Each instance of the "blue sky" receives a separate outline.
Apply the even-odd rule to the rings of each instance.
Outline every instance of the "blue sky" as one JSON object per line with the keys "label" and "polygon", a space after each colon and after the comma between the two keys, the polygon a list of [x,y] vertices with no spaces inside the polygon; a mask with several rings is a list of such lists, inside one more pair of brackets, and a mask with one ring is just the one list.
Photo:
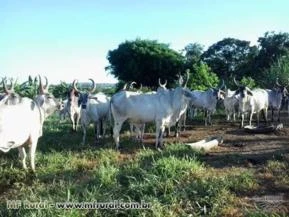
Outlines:
{"label": "blue sky", "polygon": [[258,38],[263,35],[266,31],[289,32],[289,1],[285,0],[147,0],[140,1],[135,0],[74,0],[0,0],[0,77],[13,77],[23,81],[30,75],[42,74],[47,76],[51,83],[58,83],[60,80],[70,82],[74,79],[85,81],[89,78],[93,78],[97,82],[117,82],[114,78],[105,72],[104,67],[109,64],[106,57],[109,50],[116,49],[118,45],[126,40],[133,40],[137,38],[158,40],[160,42],[167,43],[175,50],[182,50],[187,44],[197,42],[207,47],[226,37],[232,37],[244,40],[248,40],[255,44]]}

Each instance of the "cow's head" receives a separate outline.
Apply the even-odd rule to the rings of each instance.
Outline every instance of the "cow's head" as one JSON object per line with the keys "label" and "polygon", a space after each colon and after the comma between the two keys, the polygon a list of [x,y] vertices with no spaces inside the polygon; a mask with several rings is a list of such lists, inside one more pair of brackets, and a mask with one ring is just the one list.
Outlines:
{"label": "cow's head", "polygon": [[244,100],[248,98],[248,96],[253,96],[253,94],[251,90],[249,90],[251,89],[243,85],[240,85],[239,82],[236,81],[235,76],[234,78],[234,82],[238,88],[235,92],[234,96],[235,96],[236,99],[240,100]]}
{"label": "cow's head", "polygon": [[222,90],[225,86],[224,80],[222,80],[222,84],[218,87],[212,87],[211,83],[208,81],[209,85],[210,85],[213,92],[213,96],[218,100],[223,100],[225,97],[226,93]]}
{"label": "cow's head", "polygon": [[48,92],[48,80],[46,76],[45,78],[46,82],[45,87],[42,83],[42,81],[40,75],[39,76],[39,89],[38,94],[35,98],[35,100],[40,107],[44,110],[46,116],[50,115],[51,114],[59,107],[59,103],[56,99],[52,94]]}
{"label": "cow's head", "polygon": [[280,85],[278,79],[277,77],[276,82],[276,86],[278,87],[274,89],[276,90],[278,94],[282,95],[283,99],[284,98],[288,96],[288,92],[286,86]]}
{"label": "cow's head", "polygon": [[2,79],[2,81],[4,93],[2,96],[2,99],[0,99],[1,100],[5,100],[6,101],[1,103],[6,104],[14,105],[20,102],[21,101],[21,97],[16,93],[15,94],[14,87],[17,81],[13,82],[12,78],[10,81],[10,88],[8,88],[6,83],[6,79]]}
{"label": "cow's head", "polygon": [[97,99],[97,97],[92,96],[92,94],[95,90],[96,89],[96,85],[93,79],[88,79],[92,82],[92,86],[91,89],[90,89],[85,92],[81,92],[77,89],[76,84],[75,82],[74,87],[79,93],[78,104],[79,107],[80,105],[82,109],[86,109],[87,108],[88,100],[91,99]]}

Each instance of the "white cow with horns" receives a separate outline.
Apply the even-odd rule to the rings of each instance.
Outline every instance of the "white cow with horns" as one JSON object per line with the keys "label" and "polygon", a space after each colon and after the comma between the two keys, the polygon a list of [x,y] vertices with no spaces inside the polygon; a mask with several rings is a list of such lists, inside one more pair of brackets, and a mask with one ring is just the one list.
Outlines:
{"label": "white cow with horns", "polygon": [[280,85],[277,78],[276,82],[276,86],[278,87],[271,89],[266,89],[267,92],[269,97],[269,107],[272,111],[272,115],[271,120],[273,123],[274,119],[274,111],[276,110],[278,113],[278,122],[280,122],[280,112],[282,104],[282,99],[287,97],[288,93],[286,86]]}
{"label": "white cow with horns", "polygon": [[234,77],[234,81],[238,88],[235,93],[235,96],[238,101],[239,107],[239,111],[241,115],[241,120],[240,127],[242,128],[244,125],[244,119],[245,113],[249,113],[249,125],[253,124],[252,123],[252,117],[255,112],[257,116],[257,123],[259,126],[259,115],[260,111],[263,111],[264,118],[267,124],[267,112],[269,104],[269,95],[267,91],[263,89],[256,89],[252,90],[249,88],[245,86],[239,84]]}
{"label": "white cow with horns", "polygon": [[35,99],[33,100],[25,97],[20,99],[19,103],[12,105],[8,105],[4,104],[0,105],[0,150],[4,152],[8,152],[11,148],[18,148],[20,157],[22,161],[23,168],[27,170],[26,162],[26,158],[25,145],[28,144],[30,151],[30,155],[31,167],[34,172],[35,170],[35,155],[38,139],[42,134],[42,128],[44,120],[56,109],[57,103],[55,99],[52,95],[48,93],[48,83],[43,87],[40,77],[39,92]]}
{"label": "white cow with horns", "polygon": [[94,123],[95,129],[95,143],[98,143],[101,134],[103,137],[105,134],[105,125],[107,121],[108,123],[110,116],[110,98],[103,93],[99,92],[101,93],[93,94],[94,90],[95,92],[96,87],[95,83],[93,79],[89,79],[92,83],[92,88],[86,92],[82,92],[76,88],[76,82],[74,82],[74,89],[75,89],[80,93],[79,98],[78,104],[80,105],[81,109],[81,124],[83,131],[83,138],[82,143],[85,144],[86,136],[86,129],[89,125],[90,123]]}
{"label": "white cow with horns", "polygon": [[111,111],[114,121],[113,135],[117,148],[119,148],[119,133],[125,120],[128,120],[133,123],[137,123],[141,124],[150,122],[154,122],[156,126],[156,143],[155,141],[156,148],[163,146],[163,134],[166,126],[170,126],[176,123],[180,118],[183,107],[189,103],[193,98],[190,91],[186,89],[181,87],[177,87],[176,89],[163,91],[159,91],[155,93],[150,93],[138,94],[133,92],[125,91],[121,91],[113,95],[111,99]]}
{"label": "white cow with horns", "polygon": [[224,87],[224,80],[222,84],[220,87],[213,87],[205,91],[196,90],[192,91],[192,95],[194,96],[194,100],[192,102],[192,106],[195,108],[203,109],[205,112],[205,125],[207,126],[208,122],[210,124],[212,124],[211,118],[211,114],[215,112],[218,100],[223,100],[225,96],[225,92],[221,89]]}

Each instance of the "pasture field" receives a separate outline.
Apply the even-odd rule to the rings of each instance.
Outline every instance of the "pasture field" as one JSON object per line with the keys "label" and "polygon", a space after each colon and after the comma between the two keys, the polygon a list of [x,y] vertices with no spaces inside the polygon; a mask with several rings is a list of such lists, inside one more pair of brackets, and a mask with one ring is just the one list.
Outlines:
{"label": "pasture field", "polygon": [[[5,217],[14,216],[28,217],[35,216],[67,216],[71,217],[86,216],[287,216],[289,212],[289,124],[288,119],[284,113],[284,129],[278,132],[264,135],[245,134],[236,124],[225,123],[223,116],[214,121],[213,126],[204,127],[199,121],[195,121],[188,126],[188,131],[181,133],[181,138],[177,139],[171,137],[166,139],[166,148],[160,152],[154,149],[154,133],[145,134],[145,143],[144,148],[135,142],[124,132],[121,139],[122,150],[116,151],[112,138],[104,138],[97,147],[93,142],[93,129],[88,130],[87,144],[81,146],[82,134],[81,130],[77,133],[71,133],[69,122],[60,123],[56,116],[49,118],[44,125],[44,135],[40,138],[36,154],[36,174],[24,171],[18,158],[18,150],[13,150],[5,154],[0,152],[0,215]],[[83,209],[67,207],[63,209],[54,206],[58,202],[96,202],[145,202],[148,207],[141,209]],[[186,142],[191,142],[199,140],[211,135],[223,135],[225,144],[206,153],[202,151],[196,151],[181,143]],[[29,202],[41,202],[46,205],[41,210],[24,205]],[[7,209],[7,201],[21,201],[19,209]]]}

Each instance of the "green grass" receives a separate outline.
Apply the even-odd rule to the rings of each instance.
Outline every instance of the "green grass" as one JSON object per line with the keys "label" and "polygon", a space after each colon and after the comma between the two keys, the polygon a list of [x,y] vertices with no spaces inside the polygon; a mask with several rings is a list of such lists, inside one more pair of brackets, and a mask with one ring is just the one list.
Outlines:
{"label": "green grass", "polygon": [[[60,124],[56,118],[52,117],[45,124],[43,137],[39,141],[36,158],[36,174],[24,171],[18,159],[17,150],[13,150],[6,154],[0,153],[0,216],[91,216],[279,216],[278,213],[269,213],[249,206],[244,197],[258,191],[261,187],[259,178],[264,174],[269,173],[281,177],[281,173],[285,171],[288,173],[288,164],[280,160],[269,161],[260,169],[240,167],[220,168],[215,168],[206,164],[205,153],[193,150],[189,147],[179,144],[168,144],[162,153],[146,145],[144,149],[127,138],[123,138],[125,149],[117,152],[111,139],[105,139],[102,145],[97,146],[93,145],[93,130],[89,129],[87,144],[81,146],[82,133],[71,133],[69,124]],[[26,200],[34,202],[45,201],[51,203],[68,201],[73,202],[108,202],[116,200],[127,202],[139,202],[144,201],[150,204],[152,208],[143,210],[129,209],[110,210],[106,209],[69,209],[65,210],[52,208],[42,209],[26,209],[22,207],[17,210],[6,209],[6,200]],[[284,178],[279,180],[281,184],[288,185],[288,174]]]}

